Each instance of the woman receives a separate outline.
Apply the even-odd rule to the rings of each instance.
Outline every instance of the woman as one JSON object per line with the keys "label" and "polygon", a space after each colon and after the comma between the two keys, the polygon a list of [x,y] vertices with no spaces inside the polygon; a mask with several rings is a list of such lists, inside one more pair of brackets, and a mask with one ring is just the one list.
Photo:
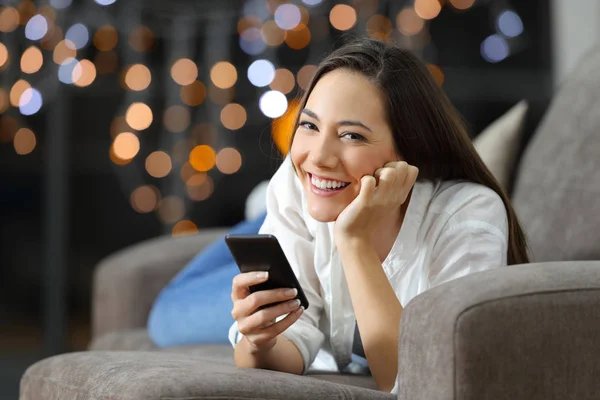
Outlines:
{"label": "woman", "polygon": [[[301,374],[317,360],[324,366],[328,354],[333,356],[332,368],[341,370],[351,364],[357,326],[369,369],[381,390],[395,391],[400,321],[403,307],[416,295],[438,284],[472,273],[506,265],[528,262],[525,239],[509,200],[475,151],[459,116],[422,63],[409,52],[376,40],[362,39],[337,49],[320,64],[302,100],[289,155],[270,181],[267,197],[267,217],[259,232],[276,235],[311,305],[306,311],[300,307],[293,291],[275,290],[250,293],[249,288],[269,278],[266,274],[248,273],[235,276],[232,284],[233,316],[236,321],[230,329],[230,339],[235,346],[235,361],[238,366],[269,369]],[[280,301],[285,303],[262,309],[258,307]]]}

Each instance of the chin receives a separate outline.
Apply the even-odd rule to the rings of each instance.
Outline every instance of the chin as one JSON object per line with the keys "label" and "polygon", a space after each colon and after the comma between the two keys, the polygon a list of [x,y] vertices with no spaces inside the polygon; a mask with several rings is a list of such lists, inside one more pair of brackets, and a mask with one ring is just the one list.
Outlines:
{"label": "chin", "polygon": [[331,222],[335,221],[341,212],[342,211],[328,209],[329,210],[318,207],[312,207],[311,208],[309,204],[308,210],[311,217],[317,221],[325,223]]}

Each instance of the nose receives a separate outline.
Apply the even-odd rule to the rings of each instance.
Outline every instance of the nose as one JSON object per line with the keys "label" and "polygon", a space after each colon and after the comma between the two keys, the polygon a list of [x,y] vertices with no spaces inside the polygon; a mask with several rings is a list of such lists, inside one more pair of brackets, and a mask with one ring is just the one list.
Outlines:
{"label": "nose", "polygon": [[313,165],[319,168],[328,169],[334,168],[338,162],[337,150],[336,143],[334,139],[335,134],[333,134],[326,132],[323,132],[315,137],[310,150],[310,156],[309,158]]}

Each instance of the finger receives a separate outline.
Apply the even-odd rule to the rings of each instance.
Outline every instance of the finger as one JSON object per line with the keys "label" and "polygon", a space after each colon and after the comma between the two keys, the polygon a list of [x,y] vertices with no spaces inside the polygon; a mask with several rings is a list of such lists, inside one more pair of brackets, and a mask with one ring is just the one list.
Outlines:
{"label": "finger", "polygon": [[243,334],[242,330],[249,332],[252,332],[256,330],[271,326],[277,318],[295,311],[300,307],[300,302],[297,298],[289,301],[254,312],[254,313],[241,321],[238,328]]}
{"label": "finger", "polygon": [[251,286],[262,283],[268,280],[268,271],[261,271],[257,272],[240,273],[233,278],[232,287],[232,301],[234,301],[246,298],[249,294],[248,288]]}
{"label": "finger", "polygon": [[280,321],[272,325],[267,328],[263,328],[257,336],[257,340],[268,340],[277,336],[281,334],[300,318],[304,311],[303,307],[301,307],[290,313]]}
{"label": "finger", "polygon": [[374,176],[366,175],[361,178],[361,182],[359,196],[365,201],[369,199],[373,196],[376,185],[376,180]]}
{"label": "finger", "polygon": [[409,184],[412,187],[416,181],[419,173],[419,169],[417,167],[413,166],[409,166],[408,168],[406,182],[405,180],[405,184]]}
{"label": "finger", "polygon": [[263,306],[288,300],[293,299],[297,296],[297,289],[273,289],[271,290],[263,290],[252,293],[244,299],[239,301],[240,312],[244,315],[250,315]]}

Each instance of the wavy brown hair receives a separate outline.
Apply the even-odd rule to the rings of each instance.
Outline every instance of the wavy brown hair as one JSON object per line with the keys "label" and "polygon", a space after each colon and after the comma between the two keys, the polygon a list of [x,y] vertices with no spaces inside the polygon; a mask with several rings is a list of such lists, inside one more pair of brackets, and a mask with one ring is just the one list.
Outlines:
{"label": "wavy brown hair", "polygon": [[[319,65],[300,101],[299,110],[303,109],[311,92],[321,77],[333,70],[342,69],[360,73],[380,89],[385,96],[387,108],[386,113],[397,151],[406,162],[419,168],[419,180],[465,180],[488,186],[501,197],[507,212],[509,233],[507,261],[509,265],[529,263],[525,236],[508,197],[475,150],[463,119],[421,61],[409,51],[376,39],[362,38],[353,40],[330,53]],[[298,112],[292,133],[291,142],[301,116]]]}

